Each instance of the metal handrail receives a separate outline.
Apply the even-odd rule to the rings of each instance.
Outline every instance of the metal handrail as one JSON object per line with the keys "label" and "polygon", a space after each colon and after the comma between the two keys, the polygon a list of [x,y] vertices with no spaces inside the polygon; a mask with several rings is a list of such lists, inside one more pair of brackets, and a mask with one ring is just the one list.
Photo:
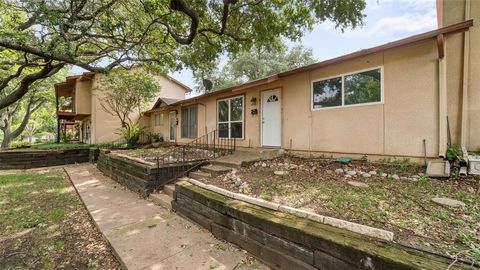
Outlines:
{"label": "metal handrail", "polygon": [[236,138],[231,139],[218,137],[218,130],[214,130],[206,134],[193,140],[186,144],[174,147],[172,150],[154,157],[145,157],[145,159],[149,159],[163,165],[169,164],[190,162],[197,161],[202,161],[223,156],[224,155],[234,153],[236,146]]}
{"label": "metal handrail", "polygon": [[[159,172],[160,167],[166,167],[170,172],[166,175],[174,175],[165,182],[167,183],[171,182],[180,177],[184,176],[189,172],[208,162],[208,160],[231,154],[236,150],[236,138],[220,138],[218,130],[214,130],[206,134],[193,140],[186,144],[174,147],[172,150],[152,158],[144,157],[144,159],[150,159],[156,163],[157,172]],[[157,181],[160,176],[157,173]]]}

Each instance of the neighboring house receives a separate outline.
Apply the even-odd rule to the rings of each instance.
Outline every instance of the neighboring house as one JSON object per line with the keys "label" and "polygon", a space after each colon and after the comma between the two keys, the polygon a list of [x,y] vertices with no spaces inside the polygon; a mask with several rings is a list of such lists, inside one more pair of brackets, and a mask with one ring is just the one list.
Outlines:
{"label": "neighboring house", "polygon": [[426,157],[436,157],[445,155],[449,138],[453,144],[464,146],[477,152],[480,148],[480,81],[477,77],[480,73],[480,27],[473,24],[473,19],[480,21],[480,1],[437,1],[439,29],[274,75],[266,78],[180,101],[160,99],[149,112],[153,132],[160,132],[170,141],[185,143],[216,129],[220,137],[236,139],[237,147],[276,147],[295,151],[374,156],[383,157],[388,156],[420,158],[426,153]]}
{"label": "neighboring house", "polygon": [[[101,143],[114,141],[121,138],[116,132],[121,128],[121,124],[118,118],[106,112],[102,105],[102,98],[104,94],[102,86],[98,83],[99,77],[105,75],[92,72],[87,72],[80,75],[67,77],[65,82],[55,84],[57,103],[58,128],[59,134],[67,132],[69,130],[78,130],[76,139],[85,143]],[[178,81],[166,75],[157,75],[155,78],[161,87],[159,94],[154,100],[155,103],[158,98],[164,98],[178,100],[184,100],[186,93],[191,92],[191,89]],[[149,118],[142,119],[139,122],[149,130]],[[132,119],[136,119],[141,116],[136,113],[131,115]],[[147,104],[148,109],[154,104]]]}

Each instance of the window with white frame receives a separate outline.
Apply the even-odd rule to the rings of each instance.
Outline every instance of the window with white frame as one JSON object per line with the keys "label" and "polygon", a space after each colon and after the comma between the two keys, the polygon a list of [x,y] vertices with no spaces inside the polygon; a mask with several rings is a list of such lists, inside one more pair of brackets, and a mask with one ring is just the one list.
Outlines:
{"label": "window with white frame", "polygon": [[242,96],[235,97],[219,100],[217,105],[218,119],[218,134],[220,138],[243,138],[244,116],[244,97]]}
{"label": "window with white frame", "polygon": [[159,113],[161,114],[155,114],[155,126],[159,126],[163,125],[164,119],[163,113]]}
{"label": "window with white frame", "polygon": [[352,106],[355,105],[381,103],[383,99],[383,92],[382,67],[373,69],[357,72],[347,74],[336,77],[319,80],[312,82],[312,109],[318,109],[332,107]]}

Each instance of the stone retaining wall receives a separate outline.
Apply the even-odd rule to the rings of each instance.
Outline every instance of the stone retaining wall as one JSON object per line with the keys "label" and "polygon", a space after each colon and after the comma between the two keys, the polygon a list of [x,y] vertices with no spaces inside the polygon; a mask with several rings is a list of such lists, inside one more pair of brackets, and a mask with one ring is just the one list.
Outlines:
{"label": "stone retaining wall", "polygon": [[[299,217],[229,198],[218,193],[197,186],[185,181],[177,182],[172,207],[178,213],[194,221],[211,232],[215,236],[235,244],[246,250],[275,269],[373,269],[377,270],[431,269],[447,269],[451,261],[445,258],[428,253],[406,248],[391,242],[384,242],[362,235]],[[454,266],[449,269],[468,269]]]}
{"label": "stone retaining wall", "polygon": [[112,154],[107,150],[100,150],[97,162],[97,167],[102,173],[144,197],[147,197],[150,193],[166,184],[170,181],[184,169],[188,170],[190,168],[196,164],[186,164],[167,166],[161,166],[158,168],[154,165],[142,162],[123,156],[119,156]]}
{"label": "stone retaining wall", "polygon": [[26,169],[42,167],[55,166],[78,163],[88,162],[90,155],[90,149],[70,149],[66,150],[25,150],[17,151],[13,150],[5,151],[0,151],[0,169]]}

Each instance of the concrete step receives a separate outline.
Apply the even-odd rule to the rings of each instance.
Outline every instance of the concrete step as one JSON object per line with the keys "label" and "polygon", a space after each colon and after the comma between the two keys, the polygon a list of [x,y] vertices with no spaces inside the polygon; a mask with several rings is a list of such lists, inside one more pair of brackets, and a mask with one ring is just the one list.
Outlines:
{"label": "concrete step", "polygon": [[173,209],[172,208],[171,203],[173,200],[173,198],[166,194],[162,193],[152,193],[149,195],[149,199],[154,203],[169,210]]}
{"label": "concrete step", "polygon": [[229,167],[216,165],[207,165],[209,166],[204,166],[199,169],[203,172],[209,173],[214,177],[225,174],[233,170],[231,169],[233,168]]}
{"label": "concrete step", "polygon": [[167,184],[169,185],[164,185],[163,188],[163,193],[167,194],[169,196],[172,198],[173,198],[173,194],[175,190],[175,185],[173,184]]}
{"label": "concrete step", "polygon": [[200,171],[189,172],[189,177],[194,179],[196,180],[200,180],[208,178],[210,178],[212,175],[209,173],[204,172]]}
{"label": "concrete step", "polygon": [[226,160],[212,160],[209,162],[213,165],[227,167],[236,169],[241,168],[242,164],[242,161]]}

